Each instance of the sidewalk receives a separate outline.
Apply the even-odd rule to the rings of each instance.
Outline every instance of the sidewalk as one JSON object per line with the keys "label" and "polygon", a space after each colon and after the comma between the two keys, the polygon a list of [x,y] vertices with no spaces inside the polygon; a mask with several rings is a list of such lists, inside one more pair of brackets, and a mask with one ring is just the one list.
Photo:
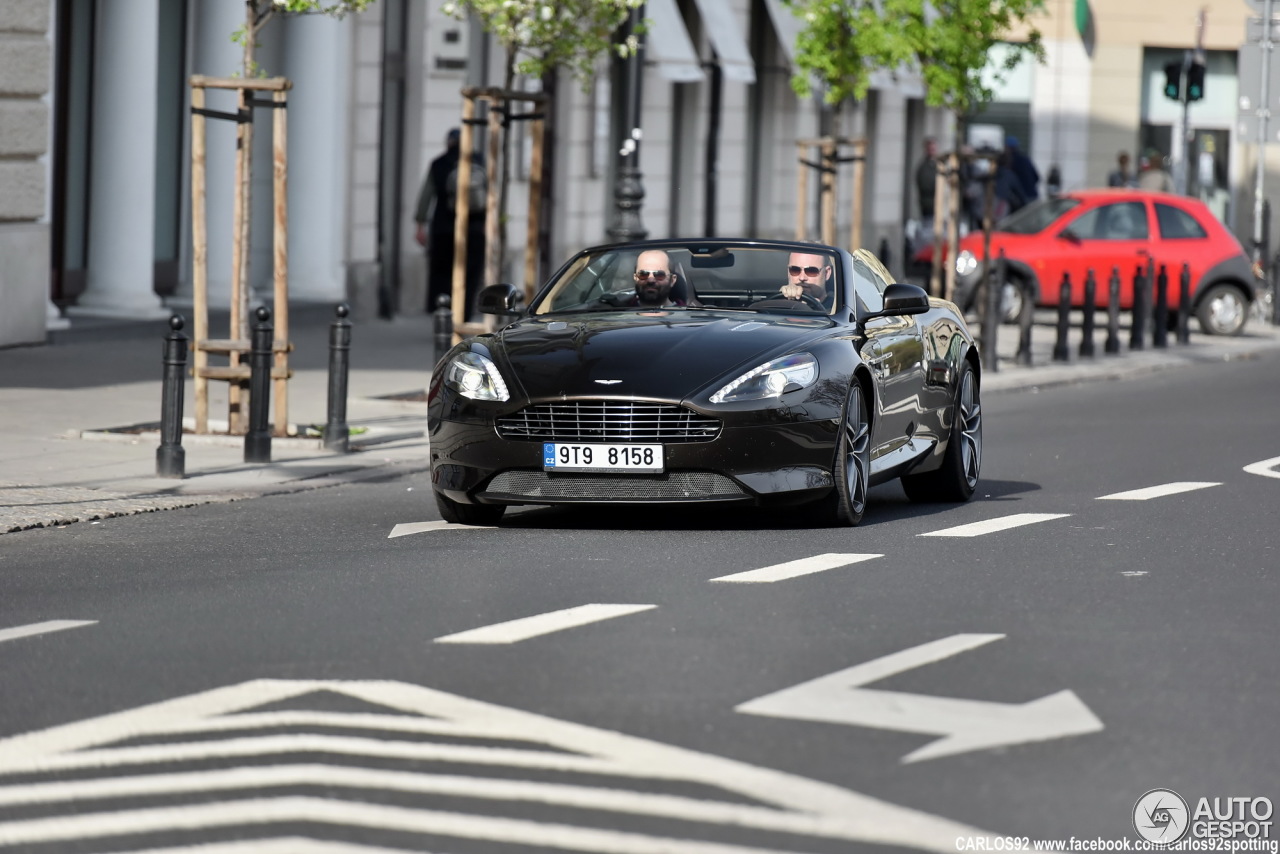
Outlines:
{"label": "sidewalk", "polygon": [[[318,438],[273,439],[270,464],[244,464],[242,437],[184,436],[185,479],[155,477],[158,433],[124,433],[119,429],[160,421],[163,340],[168,330],[166,321],[139,323],[74,318],[71,329],[54,333],[48,346],[0,349],[0,533],[179,507],[310,490],[338,484],[424,471],[430,468],[423,402],[393,399],[425,390],[434,358],[431,317],[423,313],[386,320],[353,317],[347,414],[348,425],[366,430],[352,438],[353,452],[343,455],[325,450]],[[1032,366],[1016,365],[1017,326],[1001,326],[997,335],[998,370],[984,373],[984,393],[999,394],[1080,382],[1132,377],[1195,363],[1248,358],[1280,348],[1280,329],[1253,318],[1242,337],[1216,338],[1201,335],[1193,321],[1192,343],[1159,349],[1128,350],[1128,329],[1122,330],[1122,353],[1103,356],[1105,329],[1095,334],[1096,357],[1079,359],[1080,328],[1071,328],[1069,363],[1051,360],[1056,338],[1051,313],[1040,312],[1032,335]],[[330,306],[291,307],[290,353],[289,423],[322,427],[327,418],[328,336],[333,314]],[[226,420],[226,382],[210,382],[210,420]],[[185,389],[185,415],[193,416],[192,382]]]}

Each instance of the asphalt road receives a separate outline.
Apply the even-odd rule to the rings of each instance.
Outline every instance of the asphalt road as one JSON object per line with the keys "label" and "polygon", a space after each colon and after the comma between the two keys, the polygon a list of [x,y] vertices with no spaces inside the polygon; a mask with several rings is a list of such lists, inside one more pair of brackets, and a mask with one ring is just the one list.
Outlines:
{"label": "asphalt road", "polygon": [[[1280,675],[1276,525],[1280,480],[1266,473],[1280,458],[1279,358],[1270,357],[1127,380],[986,397],[984,478],[975,500],[963,506],[912,506],[895,484],[877,489],[863,526],[853,530],[808,528],[803,515],[692,508],[513,511],[497,529],[414,528],[438,518],[425,476],[11,534],[0,545],[0,851],[135,851],[221,842],[220,851],[312,850],[298,838],[331,840],[338,850],[524,851],[865,851],[886,845],[950,851],[972,834],[1134,840],[1133,805],[1148,789],[1172,788],[1194,809],[1199,798],[1280,797]],[[506,623],[567,610],[578,625]],[[12,632],[56,620],[86,621],[54,631]]]}

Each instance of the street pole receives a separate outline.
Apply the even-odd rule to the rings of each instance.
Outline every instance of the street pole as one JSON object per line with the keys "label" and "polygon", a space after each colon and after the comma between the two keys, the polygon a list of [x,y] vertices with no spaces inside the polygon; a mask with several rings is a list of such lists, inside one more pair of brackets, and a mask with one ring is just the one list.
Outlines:
{"label": "street pole", "polygon": [[1183,57],[1179,81],[1179,92],[1180,106],[1179,117],[1170,152],[1173,168],[1173,176],[1175,192],[1180,195],[1186,195],[1188,188],[1188,176],[1192,134],[1189,121],[1188,79],[1193,55],[1192,51],[1186,50]]}
{"label": "street pole", "polygon": [[[623,132],[624,137],[619,153],[620,161],[614,188],[615,217],[613,223],[607,230],[608,236],[619,242],[644,239],[648,234],[642,223],[640,213],[645,193],[639,166],[640,122],[642,97],[643,47],[638,45],[636,51],[628,58],[625,70],[625,92]],[[633,35],[643,19],[644,10],[643,3],[639,8],[633,9],[628,22],[628,34]]]}
{"label": "street pole", "polygon": [[1269,86],[1271,55],[1273,44],[1271,35],[1273,8],[1273,0],[1263,0],[1263,12],[1261,48],[1261,97],[1257,112],[1257,141],[1255,154],[1256,166],[1253,221],[1253,240],[1252,255],[1255,263],[1265,263],[1266,259],[1261,257],[1265,237],[1263,233],[1264,205],[1265,157],[1267,142],[1270,97]]}

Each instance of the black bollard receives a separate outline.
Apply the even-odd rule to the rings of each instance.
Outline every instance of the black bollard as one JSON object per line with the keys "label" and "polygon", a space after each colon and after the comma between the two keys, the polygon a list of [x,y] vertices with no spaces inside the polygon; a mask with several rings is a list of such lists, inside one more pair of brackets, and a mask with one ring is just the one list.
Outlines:
{"label": "black bollard", "polygon": [[1093,357],[1095,353],[1094,332],[1095,332],[1096,282],[1093,268],[1089,268],[1086,277],[1084,291],[1084,300],[1082,326],[1082,336],[1078,351],[1080,357]]}
{"label": "black bollard", "polygon": [[1136,268],[1133,280],[1133,290],[1131,312],[1131,332],[1129,346],[1130,350],[1141,350],[1145,348],[1146,288],[1146,278],[1140,265]]}
{"label": "black bollard", "polygon": [[1166,266],[1161,264],[1156,281],[1155,306],[1153,325],[1153,346],[1159,348],[1166,348],[1168,341],[1168,279]]}
{"label": "black bollard", "polygon": [[174,314],[169,321],[171,332],[166,336],[163,351],[163,369],[161,431],[161,442],[156,452],[156,473],[158,477],[184,478],[185,452],[182,446],[182,417],[184,406],[184,391],[188,346],[188,339],[182,331],[185,322],[182,316]]}
{"label": "black bollard", "polygon": [[1002,249],[996,264],[991,266],[982,294],[985,299],[985,307],[981,320],[982,347],[981,354],[984,368],[990,371],[998,371],[997,333],[1000,322],[1000,308],[1002,283],[1006,274],[1006,258]]}
{"label": "black bollard", "polygon": [[1025,278],[1019,277],[1016,281],[1022,296],[1019,318],[1019,343],[1015,358],[1017,364],[1028,366],[1032,365],[1032,331],[1035,308],[1035,299],[1031,282]]}
{"label": "black bollard", "polygon": [[271,367],[273,352],[273,328],[270,309],[259,307],[256,312],[257,323],[253,327],[250,355],[250,379],[249,428],[244,440],[244,463],[263,463],[271,461],[271,436],[269,428],[269,394]]}
{"label": "black bollard", "polygon": [[1176,321],[1176,335],[1178,344],[1190,344],[1189,317],[1191,305],[1190,294],[1190,284],[1191,276],[1189,266],[1185,261],[1181,271],[1179,287],[1179,300]]}
{"label": "black bollard", "polygon": [[1065,362],[1070,360],[1068,340],[1071,304],[1070,275],[1065,271],[1060,288],[1057,325],[1057,338],[1053,353],[1053,360]]}
{"label": "black bollard", "polygon": [[328,449],[342,453],[349,452],[349,429],[346,419],[351,323],[346,319],[350,311],[346,304],[339,304],[335,310],[337,319],[331,323],[329,341],[328,396],[327,422],[323,431],[323,444]]}
{"label": "black bollard", "polygon": [[453,345],[453,319],[450,296],[441,294],[437,300],[437,307],[433,314],[435,356],[438,361]]}
{"label": "black bollard", "polygon": [[1108,310],[1108,330],[1104,350],[1108,354],[1118,354],[1121,349],[1119,330],[1119,317],[1120,273],[1118,267],[1113,266],[1112,274],[1109,283]]}

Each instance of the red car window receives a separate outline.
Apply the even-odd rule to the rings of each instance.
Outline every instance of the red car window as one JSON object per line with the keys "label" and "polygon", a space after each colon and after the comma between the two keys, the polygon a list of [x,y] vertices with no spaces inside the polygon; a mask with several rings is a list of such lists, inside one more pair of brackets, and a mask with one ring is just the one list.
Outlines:
{"label": "red car window", "polygon": [[1207,231],[1191,215],[1184,211],[1168,204],[1156,203],[1155,207],[1160,235],[1164,239],[1202,239],[1208,237]]}
{"label": "red car window", "polygon": [[1141,202],[1122,202],[1099,206],[1083,214],[1069,226],[1071,232],[1080,239],[1112,240],[1143,240],[1148,238],[1148,227],[1145,205]]}

